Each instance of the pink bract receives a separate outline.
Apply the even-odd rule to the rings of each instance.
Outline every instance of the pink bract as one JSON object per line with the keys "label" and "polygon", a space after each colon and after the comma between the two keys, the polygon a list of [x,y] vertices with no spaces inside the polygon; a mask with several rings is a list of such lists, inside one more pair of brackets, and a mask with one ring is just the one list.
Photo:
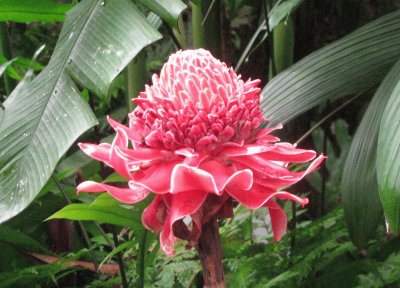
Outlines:
{"label": "pink bract", "polygon": [[[190,245],[195,245],[201,233],[201,227],[213,217],[221,219],[232,216],[232,198],[251,210],[266,206],[269,210],[275,240],[279,240],[285,232],[287,223],[286,215],[274,199],[293,200],[304,205],[308,203],[308,198],[302,198],[280,189],[296,183],[319,166],[326,157],[322,155],[316,157],[315,151],[299,149],[289,143],[279,142],[278,138],[269,133],[276,129],[280,129],[282,125],[272,128],[260,128],[261,124],[266,121],[259,107],[260,101],[259,79],[244,81],[230,68],[215,58],[205,49],[179,51],[171,56],[160,72],[160,76],[153,75],[151,84],[134,100],[137,106],[129,116],[129,127],[108,118],[109,123],[117,133],[112,144],[97,144],[80,143],[80,148],[91,157],[103,162],[129,180],[126,189],[87,180],[78,186],[78,192],[106,192],[123,203],[135,203],[144,199],[151,191],[157,195],[144,212],[141,219],[146,228],[160,232],[161,249],[168,255],[172,255],[176,237],[188,240]],[[299,172],[292,172],[287,168],[289,163],[303,163],[313,160],[306,170]],[[189,216],[192,223],[188,228],[183,219]]]}

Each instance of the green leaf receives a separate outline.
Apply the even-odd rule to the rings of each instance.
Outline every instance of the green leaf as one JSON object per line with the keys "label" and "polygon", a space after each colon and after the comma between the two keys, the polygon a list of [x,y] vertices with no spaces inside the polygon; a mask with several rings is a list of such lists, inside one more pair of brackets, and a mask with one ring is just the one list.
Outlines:
{"label": "green leaf", "polygon": [[134,240],[132,241],[128,241],[123,243],[116,247],[109,253],[107,255],[102,261],[99,265],[99,269],[106,261],[108,261],[117,254],[121,252],[126,249],[134,247],[137,243],[138,242]]}
{"label": "green leaf", "polygon": [[182,1],[178,0],[138,0],[141,2],[165,21],[172,27],[177,28],[178,24],[177,19],[184,9],[186,9],[186,5]]}
{"label": "green leaf", "polygon": [[4,242],[25,250],[31,251],[46,252],[47,250],[38,242],[27,235],[23,233],[8,227],[5,225],[0,225],[0,242]]}
{"label": "green leaf", "polygon": [[381,81],[392,66],[400,58],[400,10],[382,17],[358,29],[347,36],[326,46],[304,58],[275,77],[266,85],[262,92],[263,98],[261,106],[265,111],[265,117],[272,119],[271,125],[288,121],[329,99],[334,99],[365,90],[374,86]]}
{"label": "green leaf", "polygon": [[54,219],[84,220],[90,220],[105,223],[123,226],[132,227],[135,231],[140,231],[142,225],[140,221],[140,214],[136,211],[131,209],[127,209],[117,205],[110,206],[106,206],[84,203],[79,203],[75,204],[71,204],[65,207],[59,211],[47,218],[47,220]]}
{"label": "green leaf", "polygon": [[271,14],[269,18],[269,22],[270,30],[273,30],[280,22],[286,18],[288,18],[290,14],[296,10],[299,5],[304,1],[302,0],[288,0],[290,1],[285,1],[272,9]]}
{"label": "green leaf", "polygon": [[16,58],[12,59],[0,65],[0,77],[2,76],[4,72],[16,59],[14,59]]}
{"label": "green leaf", "polygon": [[112,1],[105,7],[103,1],[87,0],[81,2],[69,12],[49,65],[31,82],[25,81],[14,90],[4,103],[5,109],[0,111],[0,223],[19,213],[34,199],[51,175],[59,159],[79,136],[97,122],[90,108],[82,98],[74,80],[98,94],[105,95],[109,84],[135,55],[145,46],[162,37],[147,21],[137,8],[128,0]]}
{"label": "green leaf", "polygon": [[70,10],[74,6],[71,4],[59,4],[54,1],[48,0],[2,0],[0,3],[0,21],[28,22],[38,21],[39,22],[43,22],[64,21],[65,16],[66,12]]}
{"label": "green leaf", "polygon": [[346,221],[352,241],[360,248],[365,248],[369,241],[373,236],[379,224],[382,220],[382,207],[379,198],[376,168],[376,158],[379,130],[382,117],[388,100],[395,86],[400,81],[400,62],[397,63],[386,77],[375,94],[366,111],[354,137],[344,168],[342,183],[342,199]]}
{"label": "green leaf", "polygon": [[387,221],[392,232],[396,234],[400,234],[400,146],[400,60],[394,69],[391,84],[392,92],[388,88],[389,99],[386,105],[381,122],[378,141],[377,154],[377,173],[379,189],[379,194]]}

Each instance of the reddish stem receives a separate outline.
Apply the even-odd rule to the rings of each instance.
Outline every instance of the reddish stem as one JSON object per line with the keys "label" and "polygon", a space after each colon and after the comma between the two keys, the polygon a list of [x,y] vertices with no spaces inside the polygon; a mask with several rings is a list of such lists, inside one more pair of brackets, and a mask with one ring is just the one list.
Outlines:
{"label": "reddish stem", "polygon": [[202,233],[198,241],[197,250],[199,254],[201,261],[203,269],[203,274],[204,286],[202,287],[209,288],[226,288],[225,281],[224,272],[222,262],[222,255],[219,231],[219,225],[215,216],[209,222],[203,225],[202,229]]}

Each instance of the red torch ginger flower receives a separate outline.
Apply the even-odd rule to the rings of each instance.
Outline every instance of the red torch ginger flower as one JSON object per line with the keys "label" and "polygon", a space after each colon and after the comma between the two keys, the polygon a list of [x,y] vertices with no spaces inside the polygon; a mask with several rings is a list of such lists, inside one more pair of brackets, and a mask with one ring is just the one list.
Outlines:
{"label": "red torch ginger flower", "polygon": [[[81,149],[92,158],[102,161],[129,180],[127,189],[90,181],[82,182],[78,187],[78,192],[106,192],[123,203],[135,203],[144,199],[151,191],[157,195],[141,216],[143,223],[147,228],[160,233],[161,248],[165,253],[171,255],[177,237],[188,240],[190,245],[195,245],[201,233],[202,226],[213,217],[229,217],[232,213],[232,198],[249,209],[268,208],[275,240],[279,240],[285,232],[287,223],[286,215],[275,199],[293,200],[305,205],[309,200],[278,189],[296,183],[319,166],[326,156],[320,155],[317,159],[315,151],[299,149],[288,143],[281,142],[269,132],[282,127],[260,128],[261,124],[266,121],[259,107],[260,101],[259,79],[244,81],[230,68],[215,58],[205,49],[178,51],[171,56],[160,72],[160,76],[154,75],[150,85],[135,100],[137,107],[129,116],[129,128],[108,117],[110,124],[117,133],[112,144],[80,144]],[[287,168],[289,163],[302,163],[314,160],[305,171],[292,172]],[[182,221],[186,217],[192,219],[192,224],[188,226]]]}

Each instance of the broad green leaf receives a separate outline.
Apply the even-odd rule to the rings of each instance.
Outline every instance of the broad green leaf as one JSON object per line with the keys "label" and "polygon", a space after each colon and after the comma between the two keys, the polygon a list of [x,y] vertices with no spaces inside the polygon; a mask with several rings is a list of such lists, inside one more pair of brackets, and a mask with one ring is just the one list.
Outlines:
{"label": "broad green leaf", "polygon": [[31,251],[46,252],[47,250],[38,242],[27,235],[23,233],[8,227],[5,225],[0,225],[0,242],[4,242],[25,250]]}
{"label": "broad green leaf", "polygon": [[334,99],[362,91],[377,85],[400,57],[400,10],[382,17],[358,29],[347,36],[313,53],[296,63],[272,79],[264,88],[262,92],[263,98],[261,106],[265,111],[265,116],[272,120],[271,124],[289,121],[304,112],[330,99]]}
{"label": "broad green leaf", "polygon": [[0,111],[0,223],[19,213],[34,199],[49,178],[58,161],[77,137],[97,122],[90,108],[82,98],[74,81],[100,95],[106,95],[109,84],[135,55],[145,46],[162,37],[147,21],[137,8],[128,0],[111,1],[106,6],[102,1],[84,0],[67,13],[67,18],[49,64],[32,82],[26,81],[8,97],[4,103],[6,109]]}
{"label": "broad green leaf", "polygon": [[394,69],[396,71],[391,83],[392,91],[388,89],[387,93],[390,94],[389,99],[384,110],[381,122],[378,141],[377,154],[377,173],[379,189],[379,195],[390,230],[396,234],[400,234],[400,132],[400,60]]}
{"label": "broad green leaf", "polygon": [[342,200],[347,224],[352,241],[360,248],[365,248],[369,241],[373,236],[379,224],[382,220],[382,207],[379,198],[376,168],[376,158],[379,130],[382,117],[388,100],[395,86],[400,81],[400,62],[397,63],[386,77],[375,94],[366,111],[354,137],[344,168],[342,182]]}
{"label": "broad green leaf", "polygon": [[141,2],[165,21],[172,27],[177,28],[178,24],[177,19],[184,9],[186,9],[186,5],[182,1],[178,0],[138,0]]}
{"label": "broad green leaf", "polygon": [[43,22],[64,21],[65,16],[66,12],[70,10],[74,6],[71,4],[59,4],[54,1],[50,0],[0,0],[0,21],[28,22],[35,22],[33,21]]}
{"label": "broad green leaf", "polygon": [[127,209],[122,207],[118,205],[110,206],[97,205],[85,203],[78,203],[74,204],[70,204],[59,211],[50,216],[47,220],[54,219],[84,220],[90,220],[105,223],[117,225],[130,227],[137,231],[141,229],[142,225],[140,221],[140,214],[136,211],[131,209]]}

